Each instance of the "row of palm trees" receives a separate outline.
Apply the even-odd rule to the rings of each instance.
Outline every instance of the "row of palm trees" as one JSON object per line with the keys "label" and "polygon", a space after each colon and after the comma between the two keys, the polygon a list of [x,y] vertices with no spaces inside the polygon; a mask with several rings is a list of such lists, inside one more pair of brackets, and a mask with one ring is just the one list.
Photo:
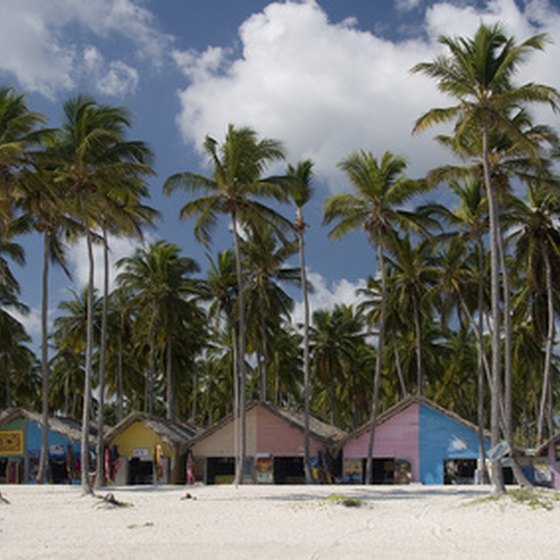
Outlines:
{"label": "row of palm trees", "polygon": [[[432,109],[417,120],[415,132],[448,120],[454,123],[453,134],[438,137],[460,163],[437,168],[422,179],[407,178],[405,158],[387,151],[378,157],[367,151],[352,152],[339,165],[355,192],[334,194],[325,201],[324,218],[333,240],[362,229],[375,250],[377,271],[359,291],[360,305],[309,312],[303,208],[313,196],[313,163],[307,160],[288,167],[283,175],[265,176],[267,169],[285,159],[285,148],[276,140],[259,138],[254,129],[230,125],[222,143],[208,136],[203,145],[212,172],[207,176],[187,171],[170,176],[162,187],[168,195],[182,189],[188,195],[179,217],[194,220],[195,237],[207,247],[221,216],[229,221],[233,248],[210,258],[206,278],[197,277],[199,265],[166,240],[152,243],[118,262],[117,288],[109,294],[108,271],[109,234],[139,237],[158,214],[146,204],[152,156],[146,144],[127,140],[130,118],[124,109],[104,106],[83,96],[65,103],[64,122],[58,130],[41,128],[43,117],[28,110],[24,98],[8,88],[0,91],[1,253],[22,258],[13,237],[32,228],[43,235],[44,255],[41,362],[42,406],[46,427],[49,408],[83,416],[82,465],[87,465],[88,433],[94,381],[99,434],[103,431],[107,394],[113,398],[116,419],[134,407],[209,424],[232,411],[236,419],[236,482],[242,482],[245,450],[245,407],[249,397],[305,409],[305,469],[309,481],[309,416],[311,411],[350,430],[367,421],[371,424],[366,479],[371,480],[376,418],[380,409],[409,394],[426,395],[478,422],[481,436],[490,409],[492,443],[537,442],[554,430],[557,366],[554,345],[558,292],[552,279],[560,265],[557,224],[558,198],[554,162],[560,152],[554,130],[534,124],[526,108],[530,102],[545,103],[556,109],[560,97],[553,88],[535,84],[515,86],[510,79],[530,51],[543,48],[545,37],[538,35],[518,44],[498,27],[481,25],[474,38],[440,38],[448,53],[412,69],[436,79],[440,89],[457,101],[450,108]],[[49,262],[64,265],[64,240],[86,239],[90,264],[87,290],[62,303],[50,337],[47,331]],[[11,400],[17,386],[33,386],[38,376],[33,356],[25,353],[25,331],[8,327],[0,357],[11,361],[6,378],[6,401]],[[1,328],[11,320],[5,309],[18,304],[18,286],[5,259],[1,261]],[[440,184],[446,187],[458,206],[424,205],[411,210],[419,195]],[[293,301],[284,288],[291,283],[301,287],[305,316],[300,329],[291,324]],[[93,245],[97,242],[104,248],[105,280],[100,297],[93,283]],[[290,202],[296,207],[295,219],[285,218],[278,205]],[[492,472],[495,493],[505,491],[496,463]],[[97,482],[103,482],[102,461],[98,461]],[[39,477],[44,480],[45,442]],[[84,467],[81,486],[90,488]],[[49,361],[49,339],[54,351]]]}

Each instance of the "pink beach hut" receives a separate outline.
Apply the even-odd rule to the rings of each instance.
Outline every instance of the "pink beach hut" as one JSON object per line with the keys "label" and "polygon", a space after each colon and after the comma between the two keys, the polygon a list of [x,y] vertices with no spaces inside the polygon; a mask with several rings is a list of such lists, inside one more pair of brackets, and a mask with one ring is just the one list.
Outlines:
{"label": "pink beach hut", "polygon": [[[451,412],[422,397],[412,397],[402,401],[381,415],[377,421],[373,454],[373,482],[379,484],[418,482],[425,484],[466,483],[473,483],[479,455],[479,440],[476,426]],[[370,431],[369,422],[349,436],[343,444],[343,481],[360,483],[364,481],[365,469]],[[484,445],[487,450],[490,442],[485,436]]]}
{"label": "pink beach hut", "polygon": [[[244,482],[285,484],[302,483],[304,479],[304,414],[276,407],[268,403],[251,403],[246,410],[246,456],[243,472]],[[193,439],[189,445],[194,461],[196,480],[210,484],[231,483],[234,477],[235,467],[235,420],[231,415]],[[320,476],[329,470],[330,450],[342,441],[347,434],[338,428],[312,417],[310,421],[310,453],[317,467],[316,474]]]}

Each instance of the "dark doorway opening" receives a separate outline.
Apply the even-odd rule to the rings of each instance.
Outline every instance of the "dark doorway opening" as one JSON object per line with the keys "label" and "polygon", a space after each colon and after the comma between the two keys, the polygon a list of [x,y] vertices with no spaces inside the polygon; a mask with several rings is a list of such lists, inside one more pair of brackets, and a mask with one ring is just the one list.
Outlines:
{"label": "dark doorway opening", "polygon": [[151,460],[145,461],[135,457],[129,460],[128,469],[128,484],[133,485],[144,485],[153,484],[154,480],[153,471],[153,463]]}
{"label": "dark doorway opening", "polygon": [[448,485],[455,484],[474,484],[475,473],[477,468],[477,459],[446,459],[444,462],[444,484]]}
{"label": "dark doorway opening", "polygon": [[305,481],[303,458],[301,457],[274,457],[274,484],[303,484]]}
{"label": "dark doorway opening", "polygon": [[67,465],[65,457],[58,459],[49,459],[49,467],[50,479],[53,484],[59,484],[68,483],[69,479]]}
{"label": "dark doorway opening", "polygon": [[207,458],[206,484],[228,484],[233,482],[235,474],[235,458],[229,457],[219,457],[215,458]]}
{"label": "dark doorway opening", "polygon": [[[372,484],[394,484],[395,462],[395,458],[373,458],[372,463]],[[367,468],[367,459],[363,459],[362,466],[363,477],[362,482],[365,484]]]}

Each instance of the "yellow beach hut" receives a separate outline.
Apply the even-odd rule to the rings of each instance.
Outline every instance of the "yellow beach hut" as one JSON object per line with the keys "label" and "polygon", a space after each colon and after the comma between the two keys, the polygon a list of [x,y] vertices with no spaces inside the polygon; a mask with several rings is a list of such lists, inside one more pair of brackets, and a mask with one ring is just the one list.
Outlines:
{"label": "yellow beach hut", "polygon": [[133,412],[107,432],[105,439],[106,448],[105,469],[112,484],[119,485],[158,484],[179,484],[185,482],[186,458],[187,447],[191,439],[200,432],[193,424],[172,421],[139,412]]}

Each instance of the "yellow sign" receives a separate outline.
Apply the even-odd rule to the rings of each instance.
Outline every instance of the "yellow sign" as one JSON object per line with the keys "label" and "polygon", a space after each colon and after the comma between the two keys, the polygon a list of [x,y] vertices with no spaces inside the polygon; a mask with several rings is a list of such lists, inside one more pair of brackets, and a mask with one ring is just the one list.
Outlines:
{"label": "yellow sign", "polygon": [[5,431],[0,433],[0,455],[20,455],[24,453],[23,442],[23,431]]}

